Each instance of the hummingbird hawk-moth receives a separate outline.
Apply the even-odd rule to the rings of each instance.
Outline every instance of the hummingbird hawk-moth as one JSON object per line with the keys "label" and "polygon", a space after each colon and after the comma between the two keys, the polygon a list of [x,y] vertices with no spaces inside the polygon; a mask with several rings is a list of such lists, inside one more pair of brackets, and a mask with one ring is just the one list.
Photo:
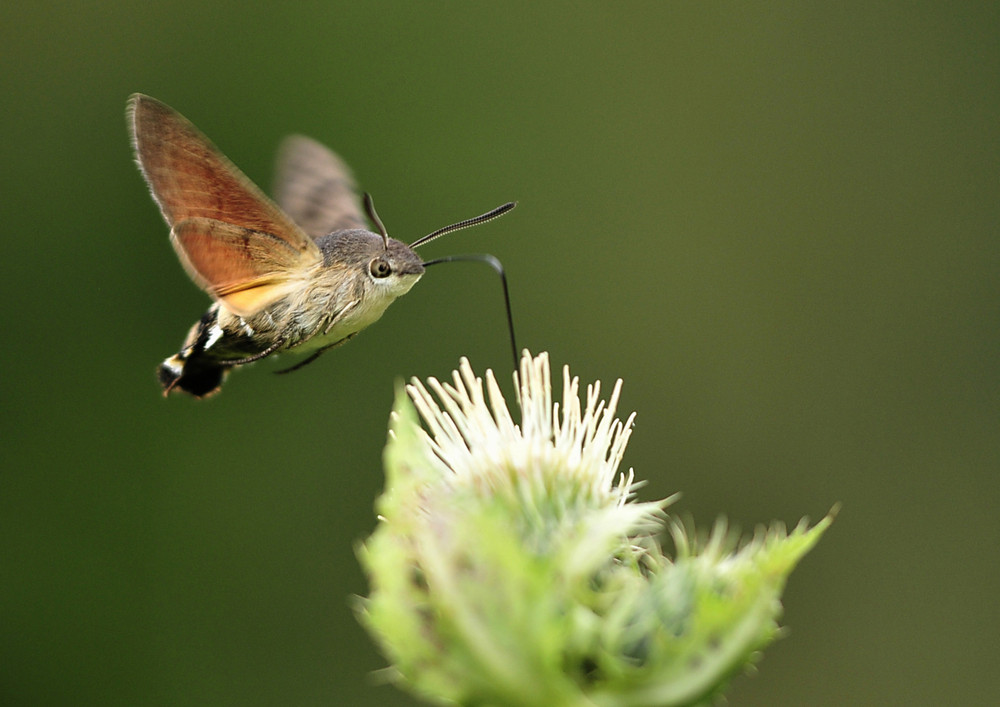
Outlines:
{"label": "hummingbird hawk-moth", "polygon": [[218,150],[192,123],[162,102],[137,93],[128,100],[127,116],[137,163],[170,229],[170,240],[188,276],[216,301],[190,330],[179,352],[164,360],[157,373],[165,395],[177,389],[200,398],[218,391],[229,370],[283,351],[309,355],[284,373],[304,366],[329,349],[343,343],[380,318],[392,301],[409,291],[429,265],[457,260],[482,260],[495,268],[503,280],[512,345],[516,355],[506,282],[500,262],[488,255],[447,257],[424,263],[413,249],[447,233],[483,223],[510,211],[515,205],[512,201],[483,215],[442,228],[408,245],[388,236],[367,194],[363,208],[379,232],[368,230],[351,172],[337,155],[314,140],[299,135],[286,138],[279,151],[275,203]]}

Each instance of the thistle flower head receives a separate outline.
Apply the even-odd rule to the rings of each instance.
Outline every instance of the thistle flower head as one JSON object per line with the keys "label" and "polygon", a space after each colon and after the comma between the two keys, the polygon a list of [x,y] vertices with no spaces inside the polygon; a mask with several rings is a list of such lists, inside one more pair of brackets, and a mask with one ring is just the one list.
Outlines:
{"label": "thistle flower head", "polygon": [[814,544],[828,520],[810,531],[802,524],[790,536],[777,527],[738,549],[721,526],[701,545],[677,524],[672,527],[678,558],[664,557],[655,540],[668,501],[636,503],[633,471],[618,472],[635,417],[616,418],[621,380],[603,401],[599,382],[588,386],[582,402],[578,381],[564,368],[561,402],[554,402],[547,355],[524,356],[515,384],[521,415],[515,422],[491,372],[478,379],[464,358],[450,383],[414,381],[398,393],[385,457],[387,484],[378,504],[380,524],[359,552],[373,590],[361,607],[362,620],[382,646],[400,683],[428,699],[463,704],[500,705],[693,705],[720,690],[728,677],[774,636],[784,580],[798,559]]}
{"label": "thistle flower head", "polygon": [[601,530],[593,527],[597,514],[607,518],[603,526],[614,534],[649,523],[662,504],[627,504],[633,494],[633,471],[616,476],[631,431],[634,413],[623,422],[615,417],[622,381],[617,382],[608,401],[602,400],[600,382],[587,387],[585,404],[579,399],[579,381],[564,367],[562,403],[553,401],[548,360],[545,353],[535,359],[525,356],[515,381],[522,417],[518,424],[513,419],[491,370],[484,380],[476,377],[468,361],[463,358],[449,385],[430,378],[426,386],[417,379],[405,388],[428,429],[416,431],[423,444],[428,477],[438,484],[439,499],[449,504],[456,498],[468,495],[479,502],[506,503],[524,538],[544,543],[560,537],[553,528],[589,524],[592,532]]}

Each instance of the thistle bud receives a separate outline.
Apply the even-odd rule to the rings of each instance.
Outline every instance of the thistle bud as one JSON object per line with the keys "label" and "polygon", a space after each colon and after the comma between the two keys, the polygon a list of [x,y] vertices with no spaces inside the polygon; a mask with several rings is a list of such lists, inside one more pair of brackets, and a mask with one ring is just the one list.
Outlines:
{"label": "thistle bud", "polygon": [[[616,418],[620,379],[605,402],[599,382],[589,386],[581,402],[578,380],[563,369],[562,402],[553,402],[548,357],[525,355],[515,380],[521,421],[514,421],[491,371],[479,379],[464,358],[450,383],[414,381],[397,394],[385,456],[386,488],[378,503],[379,525],[358,552],[372,589],[359,608],[361,619],[391,662],[390,675],[406,688],[432,701],[462,704],[551,707],[565,705],[695,705],[719,693],[777,634],[781,592],[789,573],[832,521],[831,515],[810,530],[803,521],[789,534],[779,524],[741,544],[720,522],[704,539],[664,514],[670,500],[637,502],[633,470],[618,472],[635,416]],[[673,537],[674,557],[665,556],[655,538],[667,525]]]}

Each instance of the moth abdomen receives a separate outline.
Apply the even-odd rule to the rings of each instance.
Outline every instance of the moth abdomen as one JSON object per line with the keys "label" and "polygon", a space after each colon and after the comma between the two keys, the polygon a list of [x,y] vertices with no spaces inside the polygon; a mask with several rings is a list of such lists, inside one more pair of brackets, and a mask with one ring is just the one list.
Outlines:
{"label": "moth abdomen", "polygon": [[261,347],[247,337],[226,331],[219,323],[219,305],[213,305],[190,330],[179,352],[165,359],[158,369],[158,379],[166,395],[176,388],[198,397],[204,397],[218,390],[230,368],[234,365],[231,361],[259,353]]}
{"label": "moth abdomen", "polygon": [[165,395],[177,388],[199,398],[209,395],[219,389],[230,367],[207,360],[203,357],[185,358],[179,353],[165,360],[158,369],[158,378],[164,390]]}

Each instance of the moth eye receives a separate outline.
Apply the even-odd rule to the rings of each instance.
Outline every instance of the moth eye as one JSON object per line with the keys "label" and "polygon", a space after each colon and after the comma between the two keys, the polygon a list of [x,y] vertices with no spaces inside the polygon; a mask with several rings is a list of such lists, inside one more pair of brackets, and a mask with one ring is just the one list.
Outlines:
{"label": "moth eye", "polygon": [[378,278],[384,278],[390,275],[392,271],[392,269],[388,261],[383,258],[376,258],[370,262],[370,272],[373,277]]}

